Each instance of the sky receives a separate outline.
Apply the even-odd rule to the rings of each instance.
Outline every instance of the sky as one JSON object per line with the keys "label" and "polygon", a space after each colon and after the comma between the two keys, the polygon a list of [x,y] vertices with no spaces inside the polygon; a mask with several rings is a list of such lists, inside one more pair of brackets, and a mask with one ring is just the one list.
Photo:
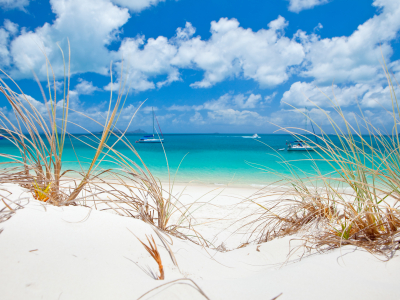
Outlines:
{"label": "sky", "polygon": [[[82,132],[81,126],[91,131],[101,130],[94,120],[103,123],[106,115],[111,91],[115,102],[121,81],[126,83],[126,100],[118,125],[120,129],[152,131],[152,107],[164,133],[271,133],[282,127],[305,127],[305,117],[298,111],[306,108],[316,124],[329,131],[327,114],[338,120],[328,96],[340,105],[346,117],[351,118],[361,110],[369,121],[390,130],[394,120],[389,116],[392,105],[387,79],[382,68],[383,61],[396,78],[400,75],[400,0],[277,0],[273,1],[247,0],[28,0],[0,0],[0,68],[14,79],[26,96],[40,112],[45,113],[44,99],[33,74],[37,75],[43,87],[48,87],[45,52],[54,72],[59,100],[63,89],[64,67],[61,49],[68,58],[68,40],[71,52],[71,78],[70,91],[71,107],[69,132]],[[12,119],[12,110],[5,97],[0,96],[0,111]],[[1,78],[17,92],[20,92],[3,74]],[[83,117],[74,111],[84,112],[89,118]],[[141,104],[140,109],[131,122],[132,117]]]}

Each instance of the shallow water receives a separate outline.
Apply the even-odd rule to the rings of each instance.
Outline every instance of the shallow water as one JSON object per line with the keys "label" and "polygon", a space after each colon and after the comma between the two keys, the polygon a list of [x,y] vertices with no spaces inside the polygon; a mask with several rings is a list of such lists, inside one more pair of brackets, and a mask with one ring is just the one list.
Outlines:
{"label": "shallow water", "polygon": [[[163,145],[167,156],[171,179],[173,179],[180,163],[179,171],[176,176],[177,182],[186,182],[195,181],[214,184],[232,184],[262,186],[278,180],[277,176],[267,171],[268,169],[285,174],[290,174],[286,166],[281,163],[282,159],[289,161],[298,169],[309,174],[315,174],[314,165],[306,159],[311,157],[318,158],[319,154],[311,152],[276,151],[285,147],[286,140],[294,140],[290,135],[260,134],[258,139],[254,139],[248,134],[165,134]],[[142,135],[127,135],[128,140],[133,144],[145,163],[155,176],[164,181],[168,179],[168,171],[166,158],[161,144],[139,144],[134,142]],[[86,169],[95,151],[81,141],[91,142],[88,135],[76,135],[82,141],[72,139],[74,145],[67,139],[63,155],[63,169],[71,169],[78,170],[82,167]],[[139,164],[139,160],[135,156],[123,143],[119,142],[114,148]],[[2,153],[15,153],[15,147],[9,142],[1,139],[0,144]],[[318,167],[324,174],[333,171],[327,163],[318,162]],[[99,166],[104,168],[113,167],[112,163],[104,160]],[[108,143],[110,145],[115,142],[117,138],[111,137]]]}

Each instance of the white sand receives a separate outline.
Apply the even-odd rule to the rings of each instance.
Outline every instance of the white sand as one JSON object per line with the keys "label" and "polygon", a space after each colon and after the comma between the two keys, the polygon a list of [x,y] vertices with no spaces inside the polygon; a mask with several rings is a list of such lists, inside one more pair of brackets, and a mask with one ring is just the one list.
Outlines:
{"label": "white sand", "polygon": [[[201,247],[190,242],[172,237],[172,249],[178,262],[179,270],[173,263],[168,253],[151,227],[142,221],[84,207],[53,207],[31,199],[24,209],[20,209],[8,220],[0,224],[0,281],[0,299],[135,299],[155,287],[179,278],[192,278],[210,299],[270,299],[282,293],[281,299],[400,299],[398,284],[400,277],[400,259],[398,255],[388,262],[383,262],[366,252],[348,246],[323,254],[316,254],[298,259],[304,253],[301,249],[293,253],[288,260],[288,252],[300,243],[289,237],[273,240],[258,247],[253,245],[223,253]],[[245,213],[245,206],[234,206],[234,212],[223,211],[230,205],[238,203],[240,198],[248,196],[256,190],[241,188],[229,188],[212,201],[219,207],[203,207],[196,211],[200,219],[224,217],[229,214],[232,218]],[[188,281],[167,286],[147,295],[143,299],[204,299]],[[153,234],[160,251],[165,271],[165,281],[154,280],[143,271],[148,269],[159,272],[156,264],[131,232],[144,241],[146,234]],[[220,233],[214,240],[216,244],[224,242],[229,246],[241,242],[243,237],[229,236],[234,231],[230,226],[232,221],[226,220],[199,226],[208,238]],[[213,187],[191,186],[182,201],[196,200]],[[12,185],[2,185],[0,195],[8,195],[4,190],[11,191],[14,199],[21,197],[22,189]],[[218,191],[214,191],[204,198],[209,200]]]}

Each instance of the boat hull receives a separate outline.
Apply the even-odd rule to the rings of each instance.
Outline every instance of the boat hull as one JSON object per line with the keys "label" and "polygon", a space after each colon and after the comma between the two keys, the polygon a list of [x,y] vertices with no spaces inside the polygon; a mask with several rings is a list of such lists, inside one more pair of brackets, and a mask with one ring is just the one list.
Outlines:
{"label": "boat hull", "polygon": [[162,139],[146,139],[144,140],[139,140],[135,142],[137,143],[163,143],[164,140]]}
{"label": "boat hull", "polygon": [[317,149],[314,147],[289,147],[288,146],[287,151],[314,151]]}

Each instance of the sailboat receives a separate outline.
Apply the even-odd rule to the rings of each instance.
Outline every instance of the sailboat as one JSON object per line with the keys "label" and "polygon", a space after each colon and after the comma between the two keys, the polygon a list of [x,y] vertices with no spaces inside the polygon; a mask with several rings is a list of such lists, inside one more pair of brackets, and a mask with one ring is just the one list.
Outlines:
{"label": "sailboat", "polygon": [[[163,143],[164,139],[156,138],[154,132],[155,126],[154,121],[156,117],[155,116],[154,110],[152,107],[153,123],[153,134],[151,135],[144,136],[135,142],[138,143]],[[161,129],[158,123],[158,121],[156,118],[158,126],[160,130],[162,137],[163,135]]]}
{"label": "sailboat", "polygon": [[[317,147],[315,146],[308,145],[306,141],[298,140],[292,142],[290,141],[286,141],[287,151],[313,151],[317,149]],[[306,106],[305,111],[306,109],[305,115],[306,113],[305,128],[306,133],[307,131],[307,127],[308,111]],[[315,136],[315,133],[314,128],[312,122],[310,122],[314,133]],[[317,144],[318,142],[316,138]]]}

